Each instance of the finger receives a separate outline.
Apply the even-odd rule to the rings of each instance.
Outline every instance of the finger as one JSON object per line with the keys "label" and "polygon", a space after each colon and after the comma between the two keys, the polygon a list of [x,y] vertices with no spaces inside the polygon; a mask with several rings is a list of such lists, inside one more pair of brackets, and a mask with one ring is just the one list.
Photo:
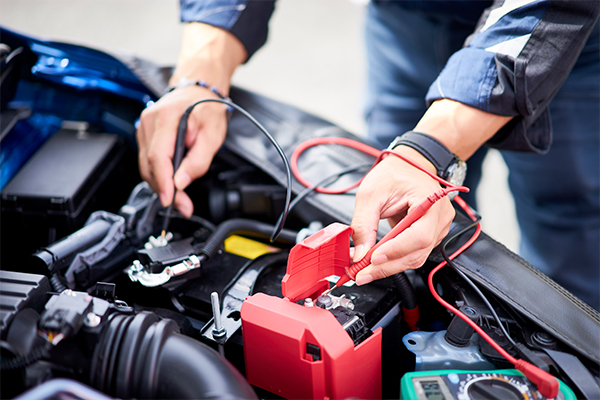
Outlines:
{"label": "finger", "polygon": [[376,242],[376,237],[380,216],[380,208],[378,202],[374,201],[374,197],[369,193],[361,195],[360,190],[356,197],[355,209],[351,225],[353,232],[352,237],[354,242],[355,250],[353,258],[354,262],[360,261],[368,251]]}
{"label": "finger", "polygon": [[140,175],[143,180],[149,183],[153,190],[157,191],[155,185],[152,180],[152,176],[150,170],[147,153],[148,149],[148,138],[147,138],[149,130],[153,129],[153,119],[149,114],[148,108],[142,112],[139,125],[136,134],[136,138],[139,150],[138,155],[138,162]]}
{"label": "finger", "polygon": [[189,196],[183,191],[177,190],[175,198],[175,207],[185,218],[189,218],[192,216],[194,208],[193,203]]}
{"label": "finger", "polygon": [[378,249],[373,252],[371,260],[373,265],[381,265],[391,262],[395,262],[399,262],[394,264],[402,270],[418,268],[423,264],[431,251],[447,234],[454,214],[454,210],[451,206],[447,207],[443,204],[436,204],[420,219],[396,237],[381,245]]}
{"label": "finger", "polygon": [[189,151],[183,160],[175,175],[175,185],[179,190],[183,190],[194,180],[204,175],[207,171],[211,163],[214,156],[221,146],[224,140],[226,132],[226,121],[224,116],[217,116],[217,119],[213,118],[205,123],[202,127],[200,132],[195,135],[195,139],[191,144]]}
{"label": "finger", "polygon": [[162,205],[166,207],[170,204],[173,198],[174,187],[173,178],[173,168],[172,161],[176,138],[175,128],[173,123],[156,123],[157,129],[150,142],[148,153],[148,162],[150,169],[151,179],[155,184]]}
{"label": "finger", "polygon": [[[374,252],[371,261],[373,262],[356,275],[356,282],[359,286],[370,282],[374,280],[382,279],[406,270],[418,268],[424,264],[433,247],[433,241],[428,239],[430,235],[425,235],[425,237],[416,239],[411,237],[417,233],[410,231],[410,227],[406,231],[384,244]],[[412,238],[409,243],[406,242],[408,237]],[[405,238],[402,234],[407,234]]]}

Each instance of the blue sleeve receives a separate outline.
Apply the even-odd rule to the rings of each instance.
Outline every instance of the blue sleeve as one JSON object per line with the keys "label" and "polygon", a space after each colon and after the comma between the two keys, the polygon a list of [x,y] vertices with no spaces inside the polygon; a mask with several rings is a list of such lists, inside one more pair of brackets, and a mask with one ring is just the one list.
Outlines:
{"label": "blue sleeve", "polygon": [[598,19],[600,1],[507,0],[498,1],[483,14],[474,33],[469,37],[463,48],[451,56],[443,70],[431,86],[426,98],[429,103],[442,98],[449,98],[493,114],[516,117],[489,142],[495,147],[509,149],[540,152],[546,152],[551,144],[551,125],[547,107],[569,75]]}
{"label": "blue sleeve", "polygon": [[221,28],[228,31],[234,35],[242,42],[248,53],[248,59],[266,42],[268,31],[268,22],[274,9],[274,0],[262,0],[258,1],[248,0],[180,0],[181,22],[201,22]]}

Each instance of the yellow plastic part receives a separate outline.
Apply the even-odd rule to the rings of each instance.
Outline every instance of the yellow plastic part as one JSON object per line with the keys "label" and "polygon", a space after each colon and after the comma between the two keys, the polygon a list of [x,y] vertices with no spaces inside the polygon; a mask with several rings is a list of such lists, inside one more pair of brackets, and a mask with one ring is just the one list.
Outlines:
{"label": "yellow plastic part", "polygon": [[265,254],[278,252],[280,249],[268,245],[254,240],[235,235],[231,235],[224,242],[226,252],[250,259],[254,259]]}

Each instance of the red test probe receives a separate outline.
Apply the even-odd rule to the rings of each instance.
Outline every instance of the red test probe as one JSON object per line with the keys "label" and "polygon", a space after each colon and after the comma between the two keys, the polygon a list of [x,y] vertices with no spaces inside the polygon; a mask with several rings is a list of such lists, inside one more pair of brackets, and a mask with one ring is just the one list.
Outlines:
{"label": "red test probe", "polygon": [[429,196],[422,202],[408,213],[404,218],[377,243],[373,246],[361,260],[346,269],[346,275],[340,277],[334,286],[323,293],[325,295],[351,280],[355,280],[356,274],[365,268],[370,265],[373,252],[382,245],[388,241],[394,238],[409,227],[423,216],[436,202],[446,196],[453,191],[458,191],[467,192],[469,188],[463,187],[452,187],[441,189]]}

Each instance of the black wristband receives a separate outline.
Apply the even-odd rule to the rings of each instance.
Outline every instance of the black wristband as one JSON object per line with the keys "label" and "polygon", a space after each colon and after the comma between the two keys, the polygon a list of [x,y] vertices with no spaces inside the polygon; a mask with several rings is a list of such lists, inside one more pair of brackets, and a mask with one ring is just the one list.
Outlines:
{"label": "black wristband", "polygon": [[457,158],[448,148],[436,139],[431,136],[421,133],[413,131],[409,131],[398,137],[390,144],[389,149],[391,150],[399,145],[406,145],[418,151],[434,165],[439,176],[445,179],[446,172],[448,168]]}

